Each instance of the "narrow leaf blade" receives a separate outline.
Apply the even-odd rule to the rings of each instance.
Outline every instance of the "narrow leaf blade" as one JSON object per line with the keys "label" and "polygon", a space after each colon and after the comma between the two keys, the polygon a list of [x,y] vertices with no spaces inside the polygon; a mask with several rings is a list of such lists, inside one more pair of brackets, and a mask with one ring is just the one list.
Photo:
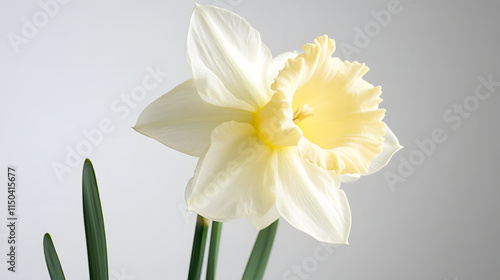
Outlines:
{"label": "narrow leaf blade", "polygon": [[47,267],[51,280],[65,280],[65,278],[62,267],[59,260],[58,256],[51,238],[50,234],[46,233],[43,239],[43,244],[45,259]]}
{"label": "narrow leaf blade", "polygon": [[88,260],[90,279],[95,280],[108,280],[108,266],[106,242],[104,223],[97,183],[95,173],[91,161],[86,158],[84,165],[82,179],[83,209],[87,249]]}

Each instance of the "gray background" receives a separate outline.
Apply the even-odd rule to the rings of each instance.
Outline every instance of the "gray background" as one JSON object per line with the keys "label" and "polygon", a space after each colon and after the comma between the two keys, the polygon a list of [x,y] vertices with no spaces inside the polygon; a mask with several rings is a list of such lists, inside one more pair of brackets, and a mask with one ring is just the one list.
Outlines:
{"label": "gray background", "polygon": [[[371,69],[364,79],[383,88],[383,107],[387,109],[386,121],[405,147],[381,172],[350,184],[343,184],[352,208],[353,223],[349,245],[325,249],[312,238],[281,221],[265,279],[338,279],[355,280],[422,279],[435,280],[500,279],[499,174],[499,126],[500,86],[491,87],[492,93],[481,100],[473,95],[481,77],[500,81],[499,1],[402,1],[385,26],[376,23],[373,15],[388,9],[389,1],[271,1],[221,0],[199,2],[229,8],[246,18],[260,33],[273,55],[296,49],[320,35],[327,34],[336,40],[338,57],[365,62]],[[100,186],[108,240],[110,279],[185,279],[187,274],[195,216],[184,211],[183,191],[196,165],[196,159],[174,151],[133,131],[131,127],[145,106],[190,76],[185,59],[185,40],[194,1],[68,1],[15,50],[9,39],[9,33],[21,36],[25,18],[30,21],[43,10],[38,1],[1,1],[0,12],[0,148],[0,166],[15,165],[18,169],[18,273],[8,273],[4,260],[7,247],[5,226],[0,226],[0,279],[49,279],[43,256],[42,237],[45,232],[51,233],[68,279],[86,279],[87,271],[81,202],[81,159],[58,179],[53,164],[65,164],[69,151],[85,141],[85,132],[94,131],[102,120],[108,120],[113,128],[85,155],[93,160]],[[224,224],[218,279],[239,279],[257,233],[244,219]],[[122,99],[148,75],[147,66],[170,73],[139,102],[126,106]],[[416,143],[431,138],[437,128],[446,137],[425,155]],[[6,188],[5,184],[0,191],[0,225],[6,223]],[[370,33],[368,42],[359,42],[359,30]],[[358,49],[354,54],[341,51],[349,45]],[[465,108],[461,115],[457,106]]]}

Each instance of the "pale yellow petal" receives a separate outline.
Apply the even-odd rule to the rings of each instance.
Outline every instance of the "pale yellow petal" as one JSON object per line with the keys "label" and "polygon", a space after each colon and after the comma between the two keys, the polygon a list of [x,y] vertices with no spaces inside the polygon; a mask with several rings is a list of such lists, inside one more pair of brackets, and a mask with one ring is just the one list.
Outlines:
{"label": "pale yellow petal", "polygon": [[298,52],[296,51],[292,51],[290,52],[286,52],[274,57],[271,63],[268,68],[267,73],[267,79],[269,87],[271,86],[277,76],[279,72],[279,71],[283,69],[287,60],[291,58],[295,58],[298,54]]}
{"label": "pale yellow petal", "polygon": [[377,172],[385,166],[396,152],[403,148],[400,144],[396,136],[390,129],[387,125],[385,127],[386,133],[384,137],[384,141],[382,146],[382,150],[372,162],[371,162],[366,175],[372,174]]}
{"label": "pale yellow petal", "polygon": [[274,179],[276,198],[276,207],[281,216],[293,226],[322,242],[338,244],[347,244],[351,225],[351,217],[349,205],[344,192],[338,188],[339,181],[332,178],[332,174],[300,157],[295,147],[275,149],[273,153],[275,165]]}
{"label": "pale yellow petal", "polygon": [[219,107],[205,102],[201,99],[196,90],[193,80],[191,79],[181,84],[146,107],[140,115],[134,128],[135,130],[160,142],[167,146],[187,154],[194,156],[201,156],[206,152],[210,144],[210,137],[213,129],[223,122],[234,120],[242,122],[250,122],[253,116],[248,112],[236,109]]}
{"label": "pale yellow petal", "polygon": [[278,219],[279,219],[280,215],[275,206],[274,206],[265,214],[260,216],[256,215],[251,215],[246,217],[252,225],[258,230],[261,230],[267,227],[271,224]]}
{"label": "pale yellow petal", "polygon": [[360,179],[361,175],[359,174],[341,174],[340,176],[339,174],[340,181],[343,183],[348,183],[355,182]]}
{"label": "pale yellow petal", "polygon": [[194,175],[186,189],[186,201],[188,209],[210,219],[220,221],[226,221],[250,215],[265,215],[275,202],[275,197],[270,185],[268,170],[271,163],[271,151],[268,146],[260,141],[254,128],[250,125],[231,121],[219,125],[212,133],[210,148],[204,156],[200,158]]}
{"label": "pale yellow petal", "polygon": [[271,92],[269,88],[269,82],[266,76],[269,66],[272,62],[272,57],[268,48],[262,43],[259,32],[250,26],[245,19],[227,10],[212,6],[197,5],[193,12],[189,28],[186,47],[188,60],[196,86],[202,99],[209,103],[223,107],[230,107],[248,111],[255,112],[267,103],[271,96]]}

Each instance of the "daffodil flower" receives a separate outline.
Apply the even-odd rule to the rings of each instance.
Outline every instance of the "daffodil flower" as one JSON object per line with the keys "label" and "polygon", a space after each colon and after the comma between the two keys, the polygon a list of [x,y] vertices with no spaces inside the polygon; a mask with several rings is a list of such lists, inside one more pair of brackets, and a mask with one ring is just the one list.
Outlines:
{"label": "daffodil flower", "polygon": [[258,229],[263,229],[280,217],[320,241],[341,244],[347,243],[351,222],[350,208],[345,194],[340,188],[340,181],[349,181],[380,170],[400,147],[396,137],[382,120],[386,111],[379,108],[381,89],[366,82],[362,77],[369,68],[357,62],[345,62],[331,56],[335,48],[334,41],[325,35],[315,39],[313,44],[303,45],[303,53],[290,52],[272,58],[270,51],[261,41],[260,34],[238,15],[218,7],[197,5],[192,15],[187,38],[187,59],[193,78],[181,84],[148,106],[139,117],[134,129],[178,151],[200,158],[194,174],[187,187],[185,196],[188,208],[206,218],[222,222],[245,217]]}

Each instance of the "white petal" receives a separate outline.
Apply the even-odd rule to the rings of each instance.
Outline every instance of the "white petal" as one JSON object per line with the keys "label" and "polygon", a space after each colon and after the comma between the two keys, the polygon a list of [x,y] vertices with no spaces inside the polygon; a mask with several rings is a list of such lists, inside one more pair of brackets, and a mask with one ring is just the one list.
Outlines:
{"label": "white petal", "polygon": [[274,80],[278,75],[279,71],[283,69],[285,66],[286,61],[291,58],[295,58],[299,53],[296,51],[292,51],[290,52],[286,52],[274,57],[270,65],[269,66],[267,75],[267,79],[269,83],[269,87],[274,81]]}
{"label": "white petal", "polygon": [[251,215],[265,215],[275,202],[275,196],[271,189],[267,173],[268,167],[271,163],[271,149],[260,141],[254,128],[250,125],[231,121],[219,125],[212,133],[210,148],[200,160],[194,175],[186,189],[186,200],[188,209],[212,220],[225,221]]}
{"label": "white petal", "polygon": [[229,11],[217,7],[197,5],[191,19],[187,40],[187,56],[196,85],[203,100],[222,107],[231,107],[254,112],[264,106],[270,98],[271,92],[266,76],[268,67],[272,60],[271,52],[261,41],[259,32],[254,29],[241,17]]}
{"label": "white petal", "polygon": [[231,120],[236,120],[242,122],[247,122],[251,121],[252,117],[248,112],[240,110],[215,106],[207,103],[202,100],[196,91],[193,80],[191,79],[181,84],[149,105],[140,115],[134,129],[137,131],[181,152],[194,156],[201,156],[208,148],[210,144],[210,136],[213,129],[223,122]]}
{"label": "white petal", "polygon": [[387,125],[385,125],[385,129],[386,133],[384,137],[384,141],[382,145],[382,149],[381,153],[377,155],[375,159],[371,161],[370,165],[366,174],[361,175],[369,175],[374,173],[378,171],[384,167],[389,161],[394,154],[398,151],[403,148],[400,144],[395,134],[391,131]]}
{"label": "white petal", "polygon": [[275,180],[276,206],[278,211],[282,217],[295,227],[307,233],[318,240],[323,242],[339,244],[347,244],[351,223],[351,218],[349,205],[345,193],[336,186],[337,182],[331,176],[328,172],[298,156],[297,148],[287,148],[277,149],[273,152],[277,172],[274,172]]}
{"label": "white petal", "polygon": [[281,216],[274,205],[267,213],[261,216],[255,215],[251,215],[246,217],[250,222],[257,230],[261,230],[267,227],[275,221]]}
{"label": "white petal", "polygon": [[354,182],[360,179],[361,175],[359,174],[340,174],[339,177],[341,182],[343,183],[347,183]]}

